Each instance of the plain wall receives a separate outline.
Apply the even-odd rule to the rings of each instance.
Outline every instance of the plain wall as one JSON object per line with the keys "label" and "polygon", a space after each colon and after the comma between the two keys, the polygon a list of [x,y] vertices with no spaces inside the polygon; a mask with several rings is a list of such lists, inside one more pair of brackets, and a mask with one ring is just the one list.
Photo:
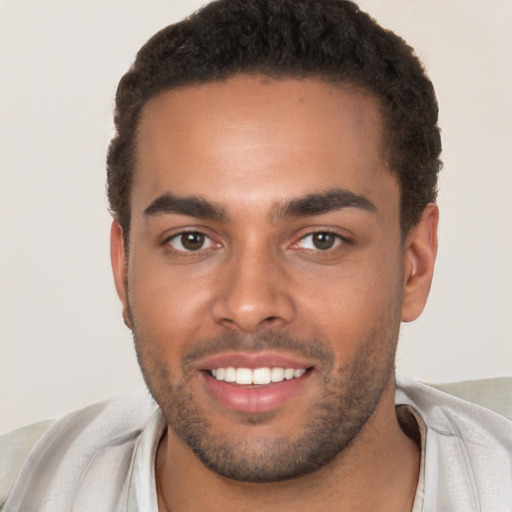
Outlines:
{"label": "plain wall", "polygon": [[[197,0],[80,0],[3,0],[0,9],[0,432],[115,396],[146,393],[134,355],[129,331],[124,327],[111,276],[108,245],[110,220],[105,195],[105,152],[112,133],[112,105],[117,82],[131,62],[138,48],[157,30],[191,12],[204,2]],[[429,304],[420,320],[404,326],[399,343],[398,371],[429,381],[449,381],[512,374],[512,1],[504,0],[361,0],[360,5],[385,26],[399,32],[417,51],[436,86],[441,110],[445,165],[440,182],[440,250]]]}

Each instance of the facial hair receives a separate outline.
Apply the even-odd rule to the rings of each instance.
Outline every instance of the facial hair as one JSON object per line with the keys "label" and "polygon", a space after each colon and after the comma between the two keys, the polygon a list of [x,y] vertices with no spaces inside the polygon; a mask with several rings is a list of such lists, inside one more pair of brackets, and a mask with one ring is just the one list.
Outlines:
{"label": "facial hair", "polygon": [[[364,427],[375,410],[385,390],[394,376],[394,362],[399,323],[394,319],[383,329],[372,331],[360,344],[351,361],[336,369],[333,349],[325,342],[317,339],[301,339],[282,332],[266,331],[250,336],[231,331],[217,337],[200,341],[183,354],[180,371],[173,371],[158,350],[158,345],[143,337],[132,318],[136,351],[146,384],[154,399],[158,403],[169,426],[209,469],[222,476],[239,481],[256,483],[277,482],[305,475],[329,463],[352,443]],[[273,412],[256,415],[246,415],[244,423],[255,430],[255,436],[237,436],[236,430],[227,436],[216,432],[205,412],[195,403],[191,382],[195,372],[192,367],[193,362],[202,357],[222,352],[238,350],[246,352],[265,350],[285,351],[316,361],[315,370],[319,372],[321,385],[320,399],[304,411],[304,420],[300,434],[294,438],[288,435],[270,437],[256,434],[257,427],[272,420]]]}

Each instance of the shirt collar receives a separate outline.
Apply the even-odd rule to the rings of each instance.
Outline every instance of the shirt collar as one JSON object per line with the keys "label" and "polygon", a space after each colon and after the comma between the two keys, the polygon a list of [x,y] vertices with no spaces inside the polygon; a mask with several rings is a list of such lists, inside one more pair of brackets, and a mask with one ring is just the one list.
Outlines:
{"label": "shirt collar", "polygon": [[160,409],[158,408],[148,421],[143,431],[138,445],[135,452],[129,484],[127,505],[126,512],[139,512],[142,510],[146,512],[158,512],[158,503],[156,487],[155,471],[156,455],[158,446],[166,428],[166,422]]}

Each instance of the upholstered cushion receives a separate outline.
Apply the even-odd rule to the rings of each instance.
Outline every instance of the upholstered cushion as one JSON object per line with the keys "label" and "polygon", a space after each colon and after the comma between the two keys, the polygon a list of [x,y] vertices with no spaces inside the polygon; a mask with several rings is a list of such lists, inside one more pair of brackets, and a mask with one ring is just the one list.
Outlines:
{"label": "upholstered cushion", "polygon": [[512,377],[497,377],[499,378],[482,379],[440,384],[428,384],[435,388],[468,401],[472,402],[494,411],[512,420]]}

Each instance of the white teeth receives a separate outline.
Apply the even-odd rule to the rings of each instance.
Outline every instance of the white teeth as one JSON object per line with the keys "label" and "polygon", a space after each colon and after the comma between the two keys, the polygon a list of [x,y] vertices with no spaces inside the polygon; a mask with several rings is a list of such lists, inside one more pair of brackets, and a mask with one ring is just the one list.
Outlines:
{"label": "white teeth", "polygon": [[274,382],[280,382],[284,380],[284,369],[280,367],[273,367],[271,371],[271,381]]}
{"label": "white teeth", "polygon": [[253,373],[251,369],[245,368],[237,368],[236,371],[235,378],[235,382],[238,384],[253,384]]}
{"label": "white teeth", "polygon": [[226,368],[217,368],[211,370],[212,376],[218,380],[243,385],[250,385],[252,384],[263,385],[271,383],[281,382],[286,379],[289,380],[300,377],[305,373],[306,369],[302,368],[300,369],[277,367],[270,368],[264,367],[253,369],[228,367]]}
{"label": "white teeth", "polygon": [[253,369],[253,373],[252,380],[253,384],[269,384],[271,381],[271,372],[270,368],[266,367],[264,368],[258,368],[254,370]]}
{"label": "white teeth", "polygon": [[234,367],[227,367],[226,370],[224,380],[225,382],[229,382],[231,383],[236,381],[236,371]]}

